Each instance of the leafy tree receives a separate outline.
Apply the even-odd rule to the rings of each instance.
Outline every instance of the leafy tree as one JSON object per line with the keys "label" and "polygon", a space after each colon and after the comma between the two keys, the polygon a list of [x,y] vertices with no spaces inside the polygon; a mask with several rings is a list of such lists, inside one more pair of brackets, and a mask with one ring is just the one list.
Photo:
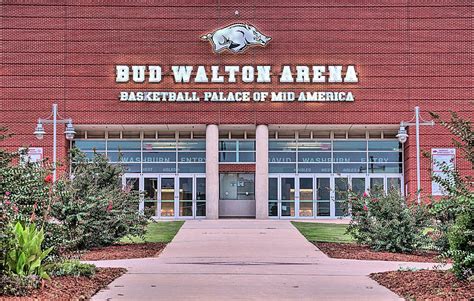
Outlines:
{"label": "leafy tree", "polygon": [[[445,254],[453,259],[453,270],[458,278],[468,278],[474,276],[474,185],[473,178],[469,175],[463,175],[456,169],[451,168],[450,164],[442,163],[438,166],[446,176],[433,175],[433,180],[439,183],[447,195],[440,200],[433,203],[432,211],[439,222],[438,229],[442,235],[441,241],[444,242]],[[474,169],[474,136],[471,121],[462,119],[456,113],[451,112],[450,120],[446,121],[442,120],[439,115],[432,113],[433,118],[451,132],[455,137],[452,141],[461,154]]]}

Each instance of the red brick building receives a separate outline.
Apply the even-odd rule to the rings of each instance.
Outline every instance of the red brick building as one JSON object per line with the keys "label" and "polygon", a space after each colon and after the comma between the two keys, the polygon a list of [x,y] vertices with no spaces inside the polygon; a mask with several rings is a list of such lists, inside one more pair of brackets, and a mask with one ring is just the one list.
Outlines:
{"label": "red brick building", "polygon": [[[141,0],[91,1],[4,0],[2,6],[2,58],[0,124],[6,125],[15,136],[1,145],[14,149],[25,146],[41,149],[45,158],[52,158],[52,127],[44,124],[45,138],[38,141],[33,134],[38,119],[50,115],[52,103],[57,103],[59,115],[72,119],[76,133],[73,143],[65,139],[63,123],[58,128],[58,160],[64,160],[72,143],[90,155],[95,151],[106,154],[112,162],[122,161],[128,171],[123,180],[146,192],[140,208],[157,217],[200,217],[239,216],[309,218],[341,215],[338,191],[349,188],[361,192],[379,186],[386,190],[396,188],[407,194],[415,195],[417,188],[415,127],[408,125],[408,139],[402,146],[396,137],[401,122],[413,119],[415,106],[420,106],[422,119],[429,120],[428,110],[446,116],[451,109],[469,120],[474,116],[473,89],[473,2],[468,0],[425,1],[421,0],[267,1],[161,1]],[[430,151],[434,148],[452,148],[449,134],[438,125],[420,127],[420,150]],[[431,194],[430,160],[421,157],[421,187],[423,196]],[[472,173],[471,167],[458,156],[455,165],[465,173]],[[171,99],[185,96],[177,92],[194,93],[195,100]]]}

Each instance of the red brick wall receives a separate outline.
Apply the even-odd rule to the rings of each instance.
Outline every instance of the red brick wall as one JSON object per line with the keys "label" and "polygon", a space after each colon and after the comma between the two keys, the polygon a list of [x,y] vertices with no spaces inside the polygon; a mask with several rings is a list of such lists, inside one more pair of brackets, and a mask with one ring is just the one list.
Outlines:
{"label": "red brick wall", "polygon": [[[424,112],[433,111],[443,114],[452,109],[468,119],[474,117],[473,88],[473,2],[469,0],[346,0],[246,1],[214,0],[185,1],[117,0],[113,1],[5,0],[2,5],[2,40],[1,109],[0,124],[6,124],[16,136],[3,144],[15,148],[21,145],[43,146],[50,155],[51,135],[39,143],[32,135],[36,119],[49,114],[53,102],[58,102],[61,115],[73,118],[76,124],[155,124],[164,123],[271,124],[280,123],[303,124],[395,124],[412,118],[414,106],[419,105]],[[276,71],[282,65],[355,64],[359,75],[359,84],[305,84],[283,85],[273,80],[272,84],[245,84],[173,85],[168,70],[172,64],[213,65],[240,65],[271,64]],[[125,103],[118,101],[119,90],[195,90],[199,89],[261,91],[283,90],[352,91],[357,99],[352,103]],[[249,22],[273,39],[266,48],[255,47],[240,55],[213,54],[209,43],[199,40],[200,35],[234,22]],[[162,84],[115,84],[115,64],[160,64],[166,73]],[[423,149],[450,146],[450,136],[439,127],[422,127],[421,143]],[[406,145],[406,179],[412,193],[416,185],[414,131],[410,129],[410,137]],[[422,162],[423,189],[430,192],[429,161],[425,158]],[[473,171],[464,161],[458,159],[458,165],[468,173]],[[66,141],[60,136],[61,151],[65,152]]]}

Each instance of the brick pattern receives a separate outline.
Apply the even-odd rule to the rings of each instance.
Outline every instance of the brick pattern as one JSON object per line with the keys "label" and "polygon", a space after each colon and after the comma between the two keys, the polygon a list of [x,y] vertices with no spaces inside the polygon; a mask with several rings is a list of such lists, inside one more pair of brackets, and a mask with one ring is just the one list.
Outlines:
{"label": "brick pattern", "polygon": [[[2,144],[12,148],[28,145],[45,147],[47,157],[51,154],[51,127],[45,127],[48,133],[42,141],[36,141],[32,134],[36,119],[49,114],[53,102],[58,102],[61,115],[73,118],[76,124],[293,124],[395,124],[412,118],[414,106],[419,105],[428,119],[427,111],[434,111],[444,116],[452,109],[467,119],[474,117],[473,89],[473,2],[469,0],[387,0],[341,1],[319,0],[275,1],[199,0],[167,0],[163,1],[137,0],[96,1],[90,0],[5,0],[2,4],[2,44],[1,105],[0,124],[6,124],[16,136]],[[213,65],[243,65],[270,64],[276,72],[283,64],[329,64],[356,65],[360,80],[359,84],[305,84],[281,85],[274,81],[270,84],[244,84],[174,85],[168,70],[172,64]],[[120,103],[117,93],[122,90],[172,90],[264,91],[352,91],[357,99],[352,103]],[[249,22],[273,39],[266,48],[253,47],[245,55],[213,54],[209,43],[200,41],[200,35],[234,22]],[[162,64],[165,74],[161,84],[115,84],[115,64]],[[421,137],[422,150],[449,146],[450,136],[439,125],[433,128],[423,127]],[[416,174],[414,130],[409,128],[410,136],[405,148],[405,171],[409,192],[414,193]],[[422,162],[423,191],[430,192],[429,160],[424,158]],[[61,135],[59,141],[60,157],[64,157],[68,144]],[[472,173],[471,166],[458,157],[458,166],[467,173]]]}

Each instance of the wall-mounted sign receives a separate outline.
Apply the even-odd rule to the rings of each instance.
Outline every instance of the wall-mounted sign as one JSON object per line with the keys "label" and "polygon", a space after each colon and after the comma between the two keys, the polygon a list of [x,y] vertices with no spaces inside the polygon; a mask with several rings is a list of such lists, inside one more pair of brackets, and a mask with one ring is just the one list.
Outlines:
{"label": "wall-mounted sign", "polygon": [[[431,150],[432,162],[432,170],[433,174],[438,176],[443,179],[447,179],[448,175],[445,171],[445,168],[454,169],[455,165],[455,158],[456,152],[455,148],[434,148]],[[432,195],[440,196],[447,194],[443,189],[440,184],[435,181],[432,181]]]}
{"label": "wall-mounted sign", "polygon": [[28,162],[33,163],[37,163],[42,161],[43,159],[43,148],[39,147],[31,147],[26,150],[25,148],[21,148],[19,149],[20,155],[20,162],[24,163]]}
{"label": "wall-mounted sign", "polygon": [[202,36],[201,39],[210,42],[215,53],[219,53],[225,50],[227,50],[232,53],[240,53],[244,51],[249,47],[254,46],[266,46],[272,38],[267,36],[266,36],[259,31],[253,26],[248,24],[237,23],[237,24],[230,25]]}
{"label": "wall-mounted sign", "polygon": [[[311,84],[312,90],[315,84],[356,84],[359,80],[355,65],[286,65],[275,67],[268,65],[194,65],[171,65],[168,71],[159,65],[116,65],[116,83],[153,84],[160,84],[165,76],[172,78],[177,87],[181,90],[184,84],[216,84],[216,90],[202,91],[145,91],[121,91],[118,98],[122,101],[157,102],[165,101],[176,102],[223,101],[235,102],[244,101],[289,101],[354,101],[354,95],[349,91],[321,91],[315,90],[309,91],[305,88],[300,90],[288,91],[286,86],[284,91],[274,91],[275,84]],[[262,33],[251,25],[242,23],[232,24],[201,36],[202,40],[209,41],[215,53],[220,53],[226,50],[232,53],[242,53],[251,46],[267,46],[272,38]],[[236,83],[244,84],[274,84],[270,90],[226,92],[221,91],[227,87],[222,84],[232,85]]]}

